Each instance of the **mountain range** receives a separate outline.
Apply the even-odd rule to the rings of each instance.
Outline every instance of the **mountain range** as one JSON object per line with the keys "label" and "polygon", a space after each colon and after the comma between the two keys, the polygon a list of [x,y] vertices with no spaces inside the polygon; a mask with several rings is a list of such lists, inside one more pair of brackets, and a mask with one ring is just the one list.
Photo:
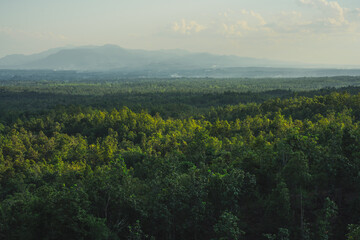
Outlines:
{"label": "mountain range", "polygon": [[67,48],[57,48],[48,50],[40,53],[29,55],[16,54],[6,56],[0,59],[0,69],[26,69],[67,70],[90,71],[163,71],[169,71],[203,69],[229,68],[240,67],[295,67],[296,63],[287,63],[278,61],[263,59],[241,57],[233,55],[217,55],[206,53],[194,53],[179,49],[171,50],[162,50],[152,51],[127,49],[114,45],[105,45],[103,46],[90,46]]}

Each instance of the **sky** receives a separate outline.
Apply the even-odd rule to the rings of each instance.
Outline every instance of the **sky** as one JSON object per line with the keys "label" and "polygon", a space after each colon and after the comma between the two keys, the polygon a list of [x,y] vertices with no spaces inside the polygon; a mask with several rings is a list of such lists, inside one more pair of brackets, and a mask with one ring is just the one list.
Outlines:
{"label": "sky", "polygon": [[350,65],[360,65],[360,0],[212,0],[65,0],[0,0],[0,57],[10,54],[31,54],[58,47],[73,46],[115,44],[125,48],[154,50],[165,49],[183,49],[195,52],[206,52],[224,55],[232,55],[307,63]]}

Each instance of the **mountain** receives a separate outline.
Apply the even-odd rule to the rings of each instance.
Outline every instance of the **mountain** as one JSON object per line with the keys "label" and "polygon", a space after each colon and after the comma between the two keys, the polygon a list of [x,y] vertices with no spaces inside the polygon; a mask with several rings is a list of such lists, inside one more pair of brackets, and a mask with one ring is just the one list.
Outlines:
{"label": "mountain", "polygon": [[206,69],[228,68],[239,67],[294,67],[293,63],[286,63],[264,59],[248,58],[240,57],[232,55],[217,55],[206,53],[192,53],[187,51],[175,49],[176,50],[164,50],[152,51],[125,49],[115,45],[106,45],[102,46],[90,46],[71,48],[63,48],[51,49],[37,54],[29,55],[10,55],[0,59],[0,69],[37,69],[60,70],[100,71],[106,71],[110,70],[117,71],[172,71],[183,70]]}
{"label": "mountain", "polygon": [[20,54],[16,54],[8,55],[2,58],[0,58],[0,67],[7,66],[11,66],[12,68],[16,68],[16,65],[20,67],[26,64],[45,58],[52,54],[56,53],[66,48],[53,48],[55,49],[50,49],[46,51],[40,53],[29,55]]}

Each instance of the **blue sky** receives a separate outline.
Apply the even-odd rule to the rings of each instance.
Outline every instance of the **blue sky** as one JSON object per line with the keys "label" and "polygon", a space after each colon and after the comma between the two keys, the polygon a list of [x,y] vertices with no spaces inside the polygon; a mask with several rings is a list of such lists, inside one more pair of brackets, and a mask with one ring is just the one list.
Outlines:
{"label": "blue sky", "polygon": [[242,56],[313,63],[360,65],[360,0],[354,0],[249,0],[151,0],[134,0],[130,1],[108,0],[0,0],[0,57],[10,54],[19,53],[29,54],[56,47],[69,46],[115,44],[126,48],[145,49],[185,49],[196,52],[209,52],[219,54],[232,54]]}

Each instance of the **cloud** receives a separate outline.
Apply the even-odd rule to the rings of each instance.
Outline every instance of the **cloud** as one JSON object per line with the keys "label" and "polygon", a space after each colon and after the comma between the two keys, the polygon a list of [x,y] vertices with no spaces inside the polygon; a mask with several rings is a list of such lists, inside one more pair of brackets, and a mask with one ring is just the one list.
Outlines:
{"label": "cloud", "polygon": [[250,11],[251,16],[252,16],[258,20],[260,25],[266,25],[266,21],[264,19],[260,14],[253,11]]}
{"label": "cloud", "polygon": [[357,8],[355,9],[351,12],[356,13],[354,14],[358,17],[360,17],[360,8]]}
{"label": "cloud", "polygon": [[[353,36],[358,35],[360,24],[360,19],[357,15],[356,9],[350,9],[342,7],[338,2],[325,0],[296,0],[302,7],[295,11],[284,12],[274,15],[272,19],[268,20],[267,26],[273,30],[275,34],[280,36],[293,34],[291,35],[302,37],[309,36],[321,38],[325,36],[329,37],[330,34],[335,35],[344,35]],[[304,10],[304,6],[309,8]]]}
{"label": "cloud", "polygon": [[333,26],[341,26],[349,24],[350,23],[346,20],[345,15],[346,9],[342,8],[339,3],[335,1],[319,0],[298,0],[301,4],[310,6],[319,10],[323,12],[324,16],[323,15],[324,18],[320,20],[325,24],[329,24]]}
{"label": "cloud", "polygon": [[303,14],[301,12],[293,11],[283,11],[280,13],[275,15],[271,20],[267,26],[272,29],[274,33],[281,34],[298,33],[300,32],[305,33],[303,32],[308,32],[308,29],[306,29],[308,25],[312,24],[312,20],[307,20],[303,18]]}
{"label": "cloud", "polygon": [[267,31],[267,26],[266,28],[267,23],[264,18],[261,14],[251,10],[250,11],[243,9],[237,12],[233,11],[229,11],[224,13],[220,13],[219,16],[222,17],[219,21],[221,21],[222,34],[228,37],[232,36],[243,37],[248,35],[252,32],[256,32]]}
{"label": "cloud", "polygon": [[256,12],[252,10],[248,11],[249,10],[242,9],[238,15],[238,17],[242,18],[246,18],[250,19],[255,20],[257,25],[266,25],[266,20],[265,22],[264,18],[261,14]]}
{"label": "cloud", "polygon": [[205,26],[200,24],[195,21],[191,20],[192,21],[188,21],[184,19],[183,19],[179,22],[174,22],[172,28],[173,31],[179,33],[186,35],[190,35],[194,33],[198,33],[202,31],[207,28]]}
{"label": "cloud", "polygon": [[229,9],[223,12],[219,12],[215,17],[213,16],[207,20],[202,19],[206,26],[195,21],[191,21],[183,20],[173,23],[171,31],[185,35],[189,35],[202,32],[198,36],[207,37],[223,37],[235,39],[245,38],[254,40],[257,39],[266,39],[270,41],[279,41],[282,39],[297,39],[312,38],[323,39],[332,35],[345,35],[349,37],[355,38],[360,35],[360,8],[347,9],[343,7],[336,1],[324,0],[296,0],[300,5],[299,9],[272,13],[264,12],[264,13],[246,9],[241,9],[237,10]]}
{"label": "cloud", "polygon": [[240,29],[238,25],[236,24],[231,25],[229,24],[223,23],[223,30],[225,35],[232,36],[236,35],[237,36],[242,36],[243,34]]}

